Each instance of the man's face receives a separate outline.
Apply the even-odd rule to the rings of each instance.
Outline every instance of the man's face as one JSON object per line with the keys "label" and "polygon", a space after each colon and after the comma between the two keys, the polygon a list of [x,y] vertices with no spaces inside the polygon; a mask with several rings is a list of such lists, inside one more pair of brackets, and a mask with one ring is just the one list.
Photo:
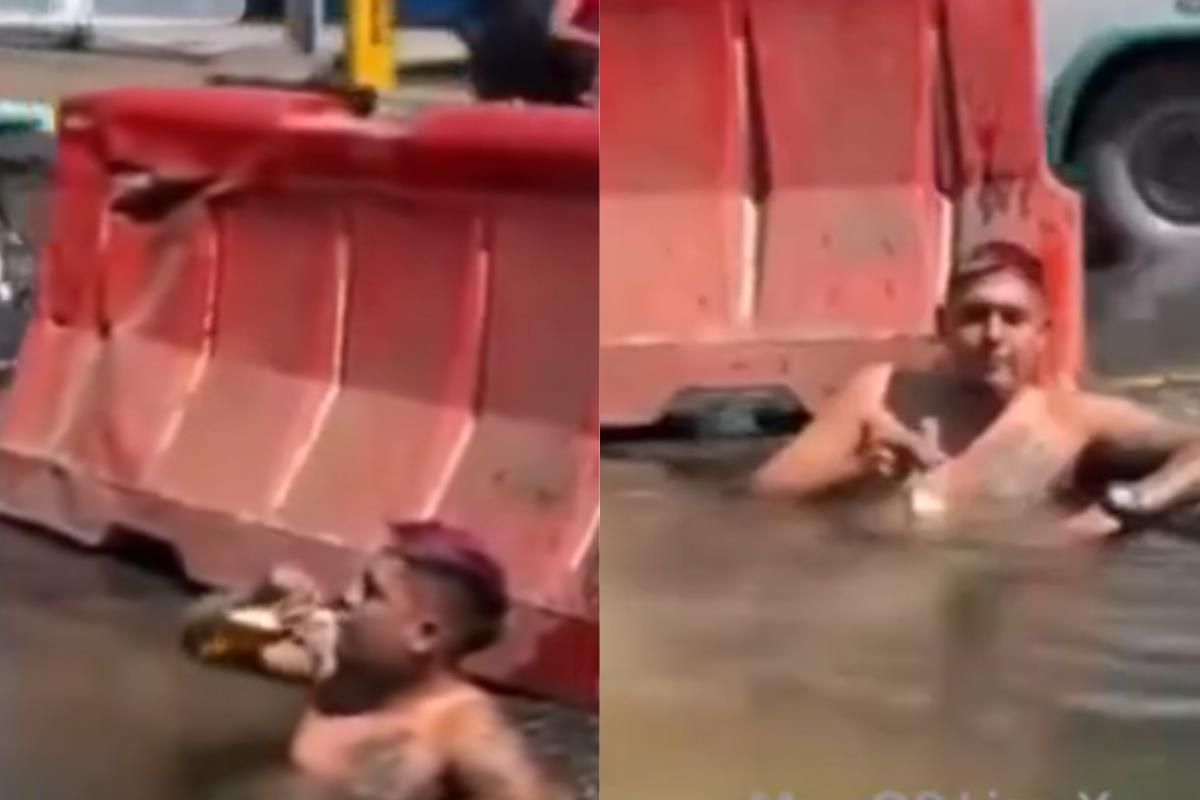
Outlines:
{"label": "man's face", "polygon": [[345,599],[347,610],[339,638],[338,657],[342,663],[377,674],[400,677],[410,674],[431,652],[438,634],[433,625],[418,579],[403,558],[391,555],[381,555],[371,561]]}
{"label": "man's face", "polygon": [[1011,398],[1020,388],[1034,381],[1045,349],[1048,321],[1044,301],[1038,291],[1021,277],[1008,270],[998,270],[969,281],[952,295],[942,315],[941,334],[956,373],[969,381],[985,387],[1003,399]]}

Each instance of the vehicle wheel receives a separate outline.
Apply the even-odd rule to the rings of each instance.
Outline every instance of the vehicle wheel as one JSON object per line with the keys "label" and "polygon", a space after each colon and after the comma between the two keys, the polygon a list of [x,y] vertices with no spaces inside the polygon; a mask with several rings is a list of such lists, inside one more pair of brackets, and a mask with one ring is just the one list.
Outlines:
{"label": "vehicle wheel", "polygon": [[48,226],[48,204],[54,148],[53,137],[40,133],[0,134],[0,365],[11,364],[17,356],[34,304],[37,256],[46,239]]}
{"label": "vehicle wheel", "polygon": [[1085,168],[1089,316],[1095,367],[1102,372],[1141,372],[1164,369],[1182,362],[1200,364],[1200,343],[1194,333],[1194,316],[1200,308],[1200,61],[1174,60],[1150,63],[1127,73],[1093,108],[1082,128],[1078,153]]}

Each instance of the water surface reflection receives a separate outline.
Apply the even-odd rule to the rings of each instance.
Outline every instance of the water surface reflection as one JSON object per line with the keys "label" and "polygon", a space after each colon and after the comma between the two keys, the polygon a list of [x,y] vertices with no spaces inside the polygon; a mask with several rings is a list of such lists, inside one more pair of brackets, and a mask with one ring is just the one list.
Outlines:
{"label": "water surface reflection", "polygon": [[603,778],[610,797],[750,800],[757,791],[792,792],[798,800],[872,799],[885,790],[985,797],[992,788],[1001,800],[1054,800],[1109,791],[1110,799],[1193,800],[1199,771],[1187,757],[1200,729],[1200,589],[1200,544],[1164,534],[1150,534],[1105,551],[1055,551],[1006,546],[1001,536],[988,543],[924,545],[870,542],[836,534],[827,519],[725,498],[702,482],[671,478],[654,465],[609,461],[602,472],[605,531],[602,585],[604,749]]}

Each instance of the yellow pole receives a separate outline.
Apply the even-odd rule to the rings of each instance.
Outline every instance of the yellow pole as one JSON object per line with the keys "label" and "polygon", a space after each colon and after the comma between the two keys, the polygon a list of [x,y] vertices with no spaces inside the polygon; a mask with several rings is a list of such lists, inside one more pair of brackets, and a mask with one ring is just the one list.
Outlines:
{"label": "yellow pole", "polygon": [[396,67],[394,41],[394,27],[393,0],[348,0],[347,39],[347,63],[351,82],[359,86],[366,86],[379,90],[390,90],[396,86]]}

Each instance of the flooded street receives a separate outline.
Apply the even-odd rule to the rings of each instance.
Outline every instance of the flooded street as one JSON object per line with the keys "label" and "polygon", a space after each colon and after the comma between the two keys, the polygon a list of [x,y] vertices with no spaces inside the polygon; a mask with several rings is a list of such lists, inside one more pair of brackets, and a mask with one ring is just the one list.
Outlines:
{"label": "flooded street", "polygon": [[[165,573],[105,554],[82,551],[43,535],[4,525],[0,533],[0,767],[0,797],[25,800],[340,800],[343,796],[299,779],[286,766],[287,743],[304,701],[303,691],[258,677],[199,665],[187,659],[178,645],[182,612],[193,596]],[[508,704],[554,767],[571,770],[581,798],[596,798],[597,729],[594,718],[529,702]]]}
{"label": "flooded street", "polygon": [[6,526],[0,535],[0,738],[0,774],[5,796],[43,800],[151,800],[236,797],[244,786],[283,763],[289,731],[303,700],[301,693],[254,677],[207,668],[188,661],[177,646],[179,620],[189,596],[172,580],[106,556],[82,552],[46,537]]}
{"label": "flooded street", "polygon": [[606,534],[603,565],[602,679],[605,722],[603,778],[611,797],[734,800],[791,795],[797,800],[871,800],[892,791],[906,797],[1008,800],[1076,800],[1079,796],[1193,800],[1200,770],[1190,759],[1200,724],[1200,543],[1155,533],[1101,552],[862,542],[839,536],[826,521],[722,496],[702,481],[670,474],[652,463],[610,460],[602,473]]}

